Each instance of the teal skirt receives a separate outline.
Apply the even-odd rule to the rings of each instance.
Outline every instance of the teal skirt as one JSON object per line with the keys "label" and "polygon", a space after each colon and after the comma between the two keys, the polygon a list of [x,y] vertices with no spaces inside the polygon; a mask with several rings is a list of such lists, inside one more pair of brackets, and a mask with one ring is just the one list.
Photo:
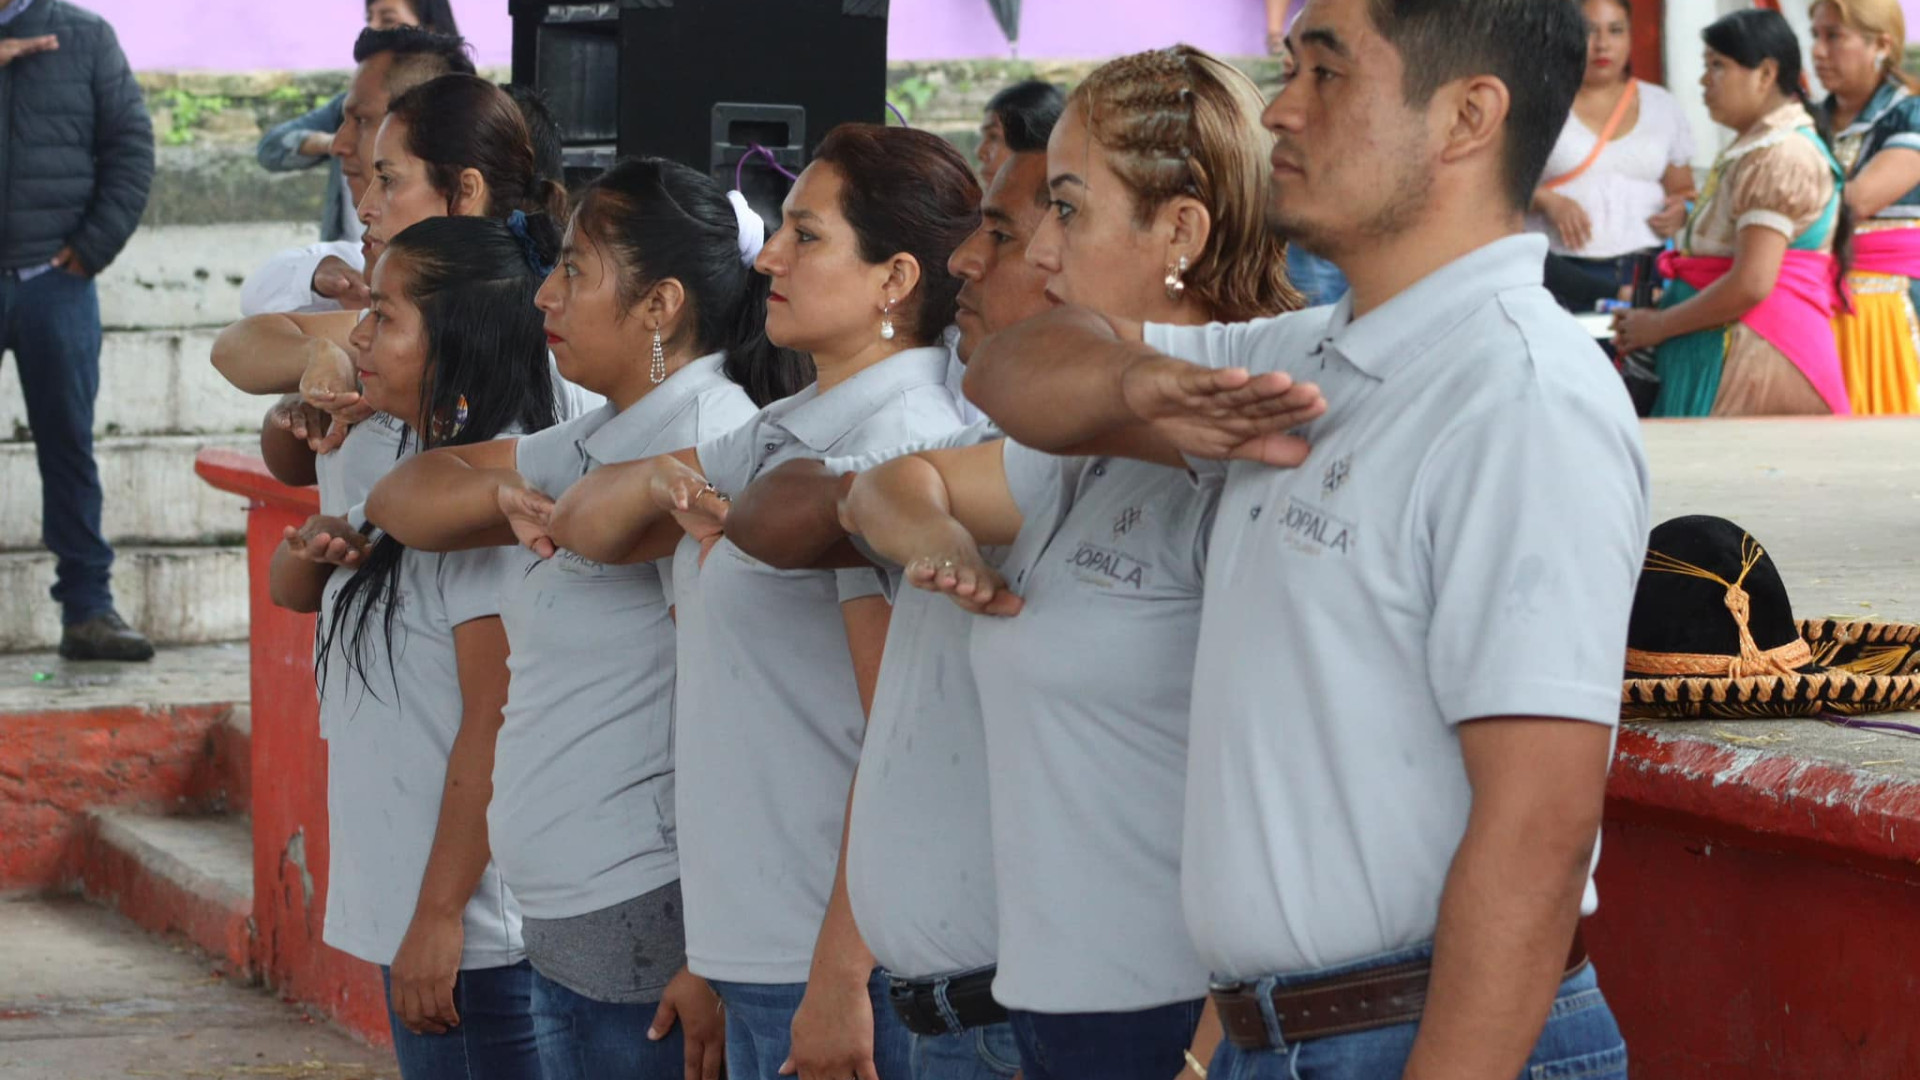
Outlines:
{"label": "teal skirt", "polygon": [[[1703,417],[1710,414],[1719,389],[1725,357],[1727,328],[1719,327],[1687,334],[1658,345],[1655,354],[1656,371],[1660,378],[1660,389],[1650,415],[1654,417]],[[1682,281],[1669,283],[1660,307],[1669,308],[1695,296],[1697,291]]]}

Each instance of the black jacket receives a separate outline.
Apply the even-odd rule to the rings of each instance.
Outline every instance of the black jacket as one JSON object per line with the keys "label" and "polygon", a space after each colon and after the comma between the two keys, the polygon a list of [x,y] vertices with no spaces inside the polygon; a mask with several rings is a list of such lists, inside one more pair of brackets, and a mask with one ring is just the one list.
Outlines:
{"label": "black jacket", "polygon": [[138,86],[112,29],[101,17],[61,0],[32,0],[31,6],[0,30],[0,37],[58,36],[59,49],[20,57],[0,69],[0,270],[46,264],[65,246],[71,246],[89,271],[99,273],[118,255],[137,226],[147,201],[156,163],[153,130]]}

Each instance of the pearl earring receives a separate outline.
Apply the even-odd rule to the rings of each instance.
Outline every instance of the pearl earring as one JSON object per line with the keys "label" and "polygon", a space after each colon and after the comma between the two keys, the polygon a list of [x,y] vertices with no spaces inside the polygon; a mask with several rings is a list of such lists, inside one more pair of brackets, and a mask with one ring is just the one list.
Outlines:
{"label": "pearl earring", "polygon": [[881,339],[885,341],[892,341],[896,336],[896,331],[891,316],[891,311],[894,301],[889,299],[883,313],[880,332]]}
{"label": "pearl earring", "polygon": [[1169,300],[1176,301],[1181,300],[1187,287],[1183,279],[1189,267],[1189,259],[1184,255],[1179,258],[1174,266],[1169,268],[1165,281],[1166,292]]}
{"label": "pearl earring", "polygon": [[650,378],[652,383],[657,385],[663,382],[667,376],[666,364],[661,335],[657,330],[653,333]]}

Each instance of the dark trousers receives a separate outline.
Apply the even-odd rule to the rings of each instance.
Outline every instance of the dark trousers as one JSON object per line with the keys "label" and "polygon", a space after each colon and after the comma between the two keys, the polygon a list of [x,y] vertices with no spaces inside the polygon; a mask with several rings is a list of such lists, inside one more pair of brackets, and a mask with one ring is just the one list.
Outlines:
{"label": "dark trousers", "polygon": [[1185,1058],[1204,1009],[1204,998],[1139,1011],[1062,1014],[1009,1010],[1011,1026],[1018,1048],[1024,1080],[1160,1080],[1178,1075],[1185,1066]]}
{"label": "dark trousers", "polygon": [[62,605],[64,623],[77,623],[111,608],[110,573],[114,553],[101,532],[102,490],[93,453],[92,430],[99,375],[102,329],[96,283],[56,269],[22,282],[13,271],[0,272],[0,349],[14,353],[42,481],[43,543],[58,558],[53,598]]}
{"label": "dark trousers", "polygon": [[[443,1034],[415,1034],[406,1029],[390,1008],[390,1026],[402,1080],[544,1080],[531,1006],[533,974],[530,964],[524,961],[513,966],[459,971],[452,995],[461,1023]],[[382,967],[382,975],[391,1001],[390,968]]]}

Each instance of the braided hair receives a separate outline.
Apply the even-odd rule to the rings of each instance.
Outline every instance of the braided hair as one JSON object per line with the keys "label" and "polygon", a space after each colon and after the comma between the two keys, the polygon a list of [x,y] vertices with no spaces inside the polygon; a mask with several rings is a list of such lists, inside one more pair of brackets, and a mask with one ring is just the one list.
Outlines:
{"label": "braided hair", "polygon": [[1093,72],[1069,97],[1068,108],[1080,108],[1092,137],[1134,200],[1136,222],[1144,227],[1168,201],[1184,195],[1205,204],[1213,223],[1207,245],[1187,274],[1188,293],[1216,320],[1243,321],[1299,308],[1302,300],[1285,278],[1285,245],[1267,225],[1267,181],[1273,139],[1260,122],[1265,103],[1257,87],[1241,72],[1203,50],[1184,44],[1118,58]]}

